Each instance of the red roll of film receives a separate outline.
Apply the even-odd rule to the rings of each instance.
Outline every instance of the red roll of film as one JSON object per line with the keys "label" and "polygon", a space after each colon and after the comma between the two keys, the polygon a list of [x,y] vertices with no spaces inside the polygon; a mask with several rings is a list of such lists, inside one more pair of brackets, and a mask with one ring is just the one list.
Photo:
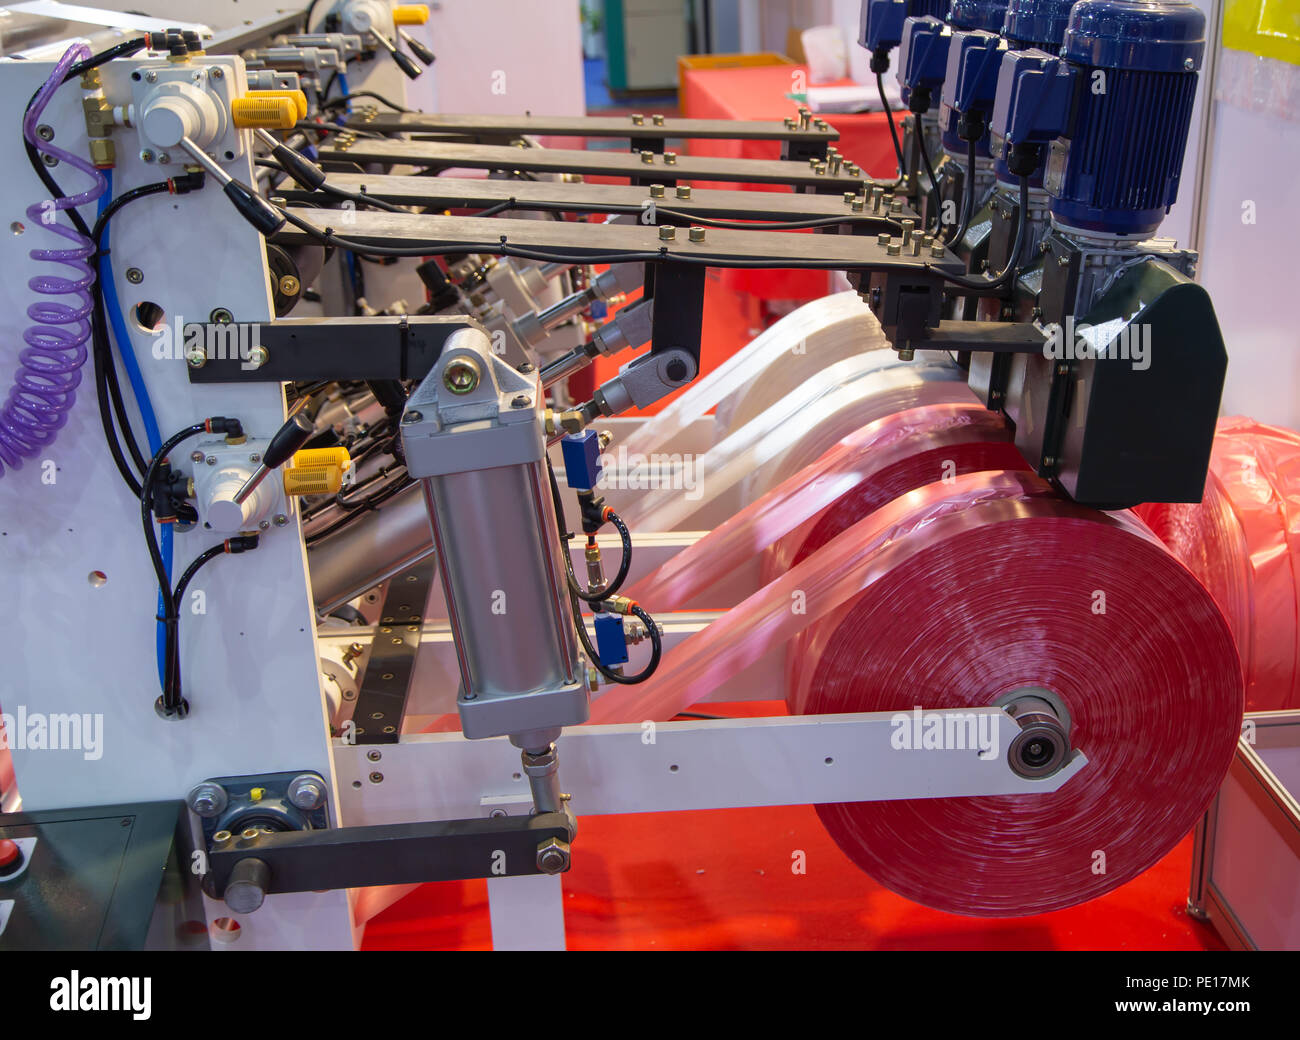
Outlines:
{"label": "red roll of film", "polygon": [[[1168,852],[1203,813],[1229,766],[1240,730],[1243,684],[1232,635],[1211,596],[1132,515],[1093,512],[1062,500],[1024,476],[1019,494],[981,498],[977,489],[995,474],[976,474],[909,493],[909,516],[895,520],[891,537],[873,550],[872,579],[860,593],[809,627],[788,655],[790,709],[797,713],[894,712],[901,727],[912,727],[916,711],[1045,702],[1087,765],[1056,792],[1035,795],[883,801],[818,806],[819,816],[840,848],[877,882],[916,902],[949,912],[980,916],[1016,916],[1048,912],[1092,899],[1135,877]],[[914,753],[910,740],[863,752],[881,755]],[[857,524],[808,555],[809,561],[859,529]]]}
{"label": "red roll of film", "polygon": [[1200,504],[1148,504],[1134,510],[1212,594],[1227,620],[1238,646],[1246,684],[1246,708],[1249,712],[1300,708],[1300,433],[1233,416],[1219,421],[1204,496]]}

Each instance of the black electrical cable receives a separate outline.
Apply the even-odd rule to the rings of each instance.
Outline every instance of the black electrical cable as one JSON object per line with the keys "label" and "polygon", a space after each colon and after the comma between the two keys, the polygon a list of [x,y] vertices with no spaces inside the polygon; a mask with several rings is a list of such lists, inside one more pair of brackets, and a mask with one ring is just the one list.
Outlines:
{"label": "black electrical cable", "polygon": [[378,101],[397,112],[402,113],[408,113],[412,110],[393,102],[377,92],[369,90],[359,90],[322,102],[320,108],[328,108],[343,107],[350,101],[360,98],[370,98]]}
{"label": "black electrical cable", "polygon": [[386,134],[335,124],[320,123],[304,120],[295,123],[294,128],[299,130],[316,132],[321,134],[332,133],[350,133],[358,136],[372,138],[386,138]]}
{"label": "black electrical cable", "polygon": [[609,582],[598,592],[592,592],[581,588],[573,571],[571,558],[568,549],[573,533],[568,531],[564,519],[563,503],[554,469],[548,456],[547,461],[548,475],[561,538],[564,545],[564,555],[567,582],[572,593],[587,603],[599,603],[616,595],[626,578],[630,569],[633,548],[630,533],[624,521],[612,510],[606,510],[603,515],[619,532],[622,544],[620,567],[613,580]]}
{"label": "black electrical cable", "polygon": [[183,602],[185,592],[189,584],[199,569],[212,559],[227,552],[227,544],[222,542],[208,548],[198,555],[188,566],[175,584],[172,595],[177,607],[178,615],[180,606]]}
{"label": "black electrical cable", "polygon": [[311,32],[311,19],[315,8],[319,0],[310,0],[304,15],[303,26],[303,30],[306,34]]}
{"label": "black electrical cable", "polygon": [[845,267],[844,261],[834,260],[796,260],[782,258],[743,260],[732,256],[724,260],[706,255],[670,252],[666,245],[655,251],[600,254],[568,254],[549,250],[508,245],[507,236],[501,235],[497,240],[472,243],[458,242],[430,241],[417,246],[391,247],[370,244],[336,235],[331,228],[320,230],[293,212],[280,209],[286,221],[322,243],[346,250],[377,256],[420,257],[450,253],[469,253],[480,252],[540,261],[576,265],[671,261],[703,266],[721,266],[740,269],[772,269],[839,270]]}
{"label": "black electrical cable", "polygon": [[[124,481],[135,496],[141,494],[141,485],[123,455],[123,441],[138,474],[144,475],[147,465],[134,434],[122,394],[103,301],[102,287],[97,278],[92,288],[92,351],[93,369],[101,422],[110,452]],[[104,254],[101,243],[109,222],[123,207],[139,199],[159,194],[177,192],[177,181],[171,179],[134,188],[111,200],[98,217],[88,236],[94,241],[95,253],[89,260],[95,264]],[[203,185],[204,174],[196,173],[180,178],[187,192]]]}
{"label": "black electrical cable", "polygon": [[896,190],[906,179],[906,166],[898,136],[893,114],[886,95],[882,73],[876,72],[876,80],[881,106],[887,122],[897,161],[898,175],[893,186]]}
{"label": "black electrical cable", "polygon": [[967,144],[966,181],[964,195],[962,218],[959,228],[946,242],[950,245],[958,245],[966,235],[973,217],[974,212],[975,192],[976,140],[972,139]]}
{"label": "black electrical cable", "polygon": [[654,674],[662,658],[662,640],[656,624],[647,612],[637,604],[632,604],[628,611],[640,619],[646,627],[652,646],[650,660],[642,671],[629,676],[614,671],[602,663],[596,649],[592,643],[581,612],[582,603],[570,588],[570,600],[576,628],[584,651],[593,665],[607,681],[623,685],[636,685],[644,682]]}
{"label": "black electrical cable", "polygon": [[172,588],[161,553],[154,528],[153,511],[153,487],[159,468],[172,450],[183,441],[207,431],[208,423],[196,423],[169,437],[152,457],[142,482],[141,503],[141,518],[147,546],[163,605],[163,615],[158,618],[165,628],[164,680],[161,706],[166,713],[173,713],[181,708],[176,639],[178,620]]}
{"label": "black electrical cable", "polygon": [[937,235],[942,231],[942,197],[940,192],[932,163],[925,146],[924,135],[919,128],[916,135],[917,149],[919,153],[925,173],[929,179],[936,212],[933,233]]}
{"label": "black electrical cable", "polygon": [[1027,216],[1029,209],[1029,185],[1027,176],[1020,176],[1019,181],[1019,198],[1021,218],[1018,223],[1015,239],[1005,267],[1000,273],[984,279],[968,278],[936,271],[945,280],[953,284],[989,295],[996,294],[1013,281],[1018,274],[1020,257],[1026,236]]}

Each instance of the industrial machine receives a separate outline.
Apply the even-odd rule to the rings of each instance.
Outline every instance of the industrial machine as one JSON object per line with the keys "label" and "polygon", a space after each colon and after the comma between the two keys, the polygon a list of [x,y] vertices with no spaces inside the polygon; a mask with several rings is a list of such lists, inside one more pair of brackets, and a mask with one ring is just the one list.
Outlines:
{"label": "industrial machine", "polygon": [[[1205,810],[1231,764],[1242,715],[1242,674],[1230,631],[1210,595],[1127,510],[1139,504],[1200,502],[1228,358],[1208,295],[1193,279],[1195,254],[1153,236],[1176,195],[1205,35],[1204,17],[1180,0],[977,3],[864,2],[864,40],[879,76],[896,44],[913,122],[895,177],[868,178],[807,109],[774,123],[439,114],[406,103],[437,51],[417,35],[425,9],[378,0],[316,0],[305,10],[223,29],[116,15],[113,40],[88,32],[0,63],[7,132],[24,140],[4,153],[8,327],[0,350],[14,376],[0,425],[0,560],[24,616],[22,658],[0,695],[14,772],[4,808],[38,812],[183,800],[183,847],[204,894],[201,932],[234,948],[352,947],[368,917],[417,883],[487,878],[497,948],[562,947],[561,877],[583,854],[583,815],[814,803],[844,853],[892,890],[941,909],[996,917],[1057,909],[1109,892],[1169,850]],[[704,370],[701,326],[709,266],[844,271],[853,291],[809,304],[716,371]],[[695,157],[680,142],[720,136],[779,141],[779,160]],[[785,700],[790,714],[754,719],[695,717],[703,700]],[[15,923],[31,893],[0,917],[0,947],[31,942]],[[540,147],[541,135],[620,142],[591,150]],[[103,735],[97,753],[71,740],[71,718]],[[651,420],[628,416],[682,391]],[[31,823],[0,815],[0,840]],[[930,163],[943,145],[946,193]]]}

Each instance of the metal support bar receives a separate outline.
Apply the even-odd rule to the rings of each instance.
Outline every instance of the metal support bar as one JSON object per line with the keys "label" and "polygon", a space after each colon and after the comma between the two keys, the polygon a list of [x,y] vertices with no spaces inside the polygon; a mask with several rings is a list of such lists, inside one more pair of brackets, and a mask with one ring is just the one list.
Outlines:
{"label": "metal support bar", "polygon": [[717,120],[670,117],[653,117],[639,121],[634,116],[584,117],[478,114],[400,113],[379,111],[372,106],[363,106],[347,116],[346,125],[386,133],[452,133],[482,140],[515,138],[527,135],[627,139],[646,144],[657,143],[656,151],[662,151],[664,141],[676,139],[761,140],[792,141],[820,147],[823,155],[827,145],[839,140],[839,133],[828,125],[821,129],[812,124],[803,129],[775,121]]}
{"label": "metal support bar", "polygon": [[[342,317],[287,319],[247,324],[186,324],[184,338],[190,383],[313,381],[319,379],[342,380],[421,380],[431,369],[448,337],[462,329],[480,327],[468,317],[403,316],[399,317]],[[204,344],[202,351],[192,349],[190,344]]]}
{"label": "metal support bar", "polygon": [[777,184],[839,193],[851,191],[857,193],[877,182],[865,177],[827,171],[824,164],[814,165],[794,161],[676,156],[670,163],[665,156],[606,151],[591,151],[393,140],[385,138],[360,138],[352,142],[322,146],[318,151],[321,162],[376,163],[391,166],[420,166],[432,169],[467,168],[544,173],[573,173],[627,178],[644,182],[715,181]]}
{"label": "metal support bar", "polygon": [[[238,867],[237,879],[252,883],[266,894],[540,874],[538,849],[548,841],[572,841],[570,818],[559,812],[532,816],[511,816],[313,830],[274,832],[259,831],[230,839],[208,851],[209,870],[203,880],[204,889],[212,898],[222,898]],[[238,868],[245,861],[261,862],[265,871],[253,865]]]}

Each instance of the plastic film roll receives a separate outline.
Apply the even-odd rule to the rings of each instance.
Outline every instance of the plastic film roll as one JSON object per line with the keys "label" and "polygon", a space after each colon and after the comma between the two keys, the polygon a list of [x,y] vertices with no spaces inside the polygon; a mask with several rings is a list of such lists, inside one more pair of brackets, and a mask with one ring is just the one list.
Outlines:
{"label": "plastic film roll", "polygon": [[[879,419],[839,440],[832,448],[631,587],[626,594],[655,611],[679,610],[691,599],[742,566],[757,553],[785,543],[785,536],[815,521],[818,531],[843,530],[875,509],[917,487],[972,471],[1023,468],[1025,464],[1012,444],[1005,420],[975,402],[924,406]],[[789,568],[791,560],[774,547],[774,566],[765,581]],[[818,546],[830,540],[831,534],[818,535]]]}
{"label": "plastic film roll", "polygon": [[654,676],[640,685],[605,689],[591,707],[592,722],[619,722],[667,719],[704,698],[723,682],[858,594],[881,574],[874,553],[893,544],[899,535],[927,522],[941,527],[954,516],[958,519],[975,503],[1049,493],[1048,485],[1029,473],[996,472],[972,474],[957,478],[951,498],[924,498],[919,491],[899,498],[857,523],[800,564],[781,575],[665,654]]}
{"label": "plastic film roll", "polygon": [[788,314],[682,393],[678,398],[629,436],[625,443],[628,453],[647,453],[670,446],[677,435],[716,407],[722,415],[730,412],[753,391],[762,398],[779,399],[793,383],[842,359],[887,345],[878,322],[856,292],[847,291],[817,299]]}
{"label": "plastic film roll", "polygon": [[931,353],[913,362],[900,362],[892,352],[878,351],[841,361],[807,380],[694,461],[698,495],[685,495],[681,490],[665,486],[649,492],[621,512],[632,530],[667,531],[697,525],[708,527],[735,513],[786,477],[812,461],[848,433],[885,416],[922,405],[975,400],[963,380],[963,373],[945,355]]}
{"label": "plastic film roll", "polygon": [[[1135,877],[1169,851],[1187,832],[1212,799],[1231,761],[1240,727],[1243,685],[1232,635],[1209,594],[1133,516],[1091,512],[1026,485],[1020,494],[962,504],[988,475],[976,474],[906,495],[910,511],[893,525],[892,538],[871,552],[872,578],[861,595],[824,616],[805,633],[802,654],[788,654],[790,708],[802,713],[951,709],[1000,703],[1015,691],[1050,690],[1068,717],[1070,741],[1090,759],[1082,772],[1054,794],[958,799],[931,799],[818,806],[822,821],[840,848],[875,880],[909,899],[944,911],[979,916],[1014,916],[1047,912],[1095,898]],[[860,531],[855,524],[790,571],[795,575]],[[930,516],[945,505],[956,509],[938,522]],[[898,512],[894,502],[874,515]]]}
{"label": "plastic film roll", "polygon": [[1300,433],[1231,416],[1219,421],[1203,498],[1200,504],[1147,504],[1134,510],[1212,594],[1232,629],[1245,673],[1247,711],[1264,711],[1300,707]]}

